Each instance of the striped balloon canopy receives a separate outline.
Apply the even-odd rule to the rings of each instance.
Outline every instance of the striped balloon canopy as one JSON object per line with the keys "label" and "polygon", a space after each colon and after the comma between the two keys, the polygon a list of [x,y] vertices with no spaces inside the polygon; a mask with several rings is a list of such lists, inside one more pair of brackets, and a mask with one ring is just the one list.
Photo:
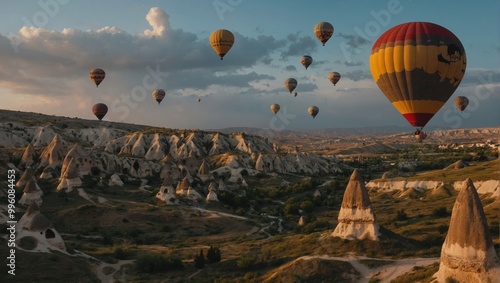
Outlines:
{"label": "striped balloon canopy", "polygon": [[459,39],[449,30],[439,25],[427,22],[411,22],[398,25],[388,30],[377,39],[372,48],[370,58],[370,67],[372,75],[379,88],[394,106],[407,120],[414,127],[423,128],[429,121],[441,108],[452,95],[459,85],[464,75],[466,67],[466,56],[465,51]]}

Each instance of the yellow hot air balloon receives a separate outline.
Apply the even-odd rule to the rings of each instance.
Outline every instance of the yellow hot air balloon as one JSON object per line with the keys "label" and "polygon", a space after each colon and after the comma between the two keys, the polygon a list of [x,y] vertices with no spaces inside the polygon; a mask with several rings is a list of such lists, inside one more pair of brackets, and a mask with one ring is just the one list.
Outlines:
{"label": "yellow hot air balloon", "polygon": [[333,85],[335,86],[338,81],[339,81],[341,77],[340,73],[336,72],[331,72],[328,74],[328,78]]}
{"label": "yellow hot air balloon", "polygon": [[392,104],[407,120],[414,127],[423,128],[428,122],[441,108],[450,97],[459,85],[464,75],[466,67],[466,56],[465,51],[459,39],[449,30],[439,25],[427,22],[410,22],[394,26],[379,37],[372,47],[370,58],[370,68],[373,77],[380,89]]}
{"label": "yellow hot air balloon", "polygon": [[223,58],[229,50],[230,50],[234,43],[234,35],[228,30],[223,29],[219,29],[219,30],[214,31],[210,36],[209,40],[211,45],[215,52],[219,55],[221,60],[223,60]]}
{"label": "yellow hot air balloon", "polygon": [[301,57],[301,63],[306,69],[311,65],[313,61],[312,57],[308,55],[305,55]]}
{"label": "yellow hot air balloon", "polygon": [[105,77],[105,72],[103,69],[97,68],[95,68],[90,71],[90,77],[94,82],[96,86],[97,88],[104,79]]}
{"label": "yellow hot air balloon", "polygon": [[462,112],[464,111],[467,106],[468,106],[469,102],[468,98],[464,96],[458,96],[454,101],[457,108]]}
{"label": "yellow hot air balloon", "polygon": [[310,106],[308,109],[309,116],[310,114],[313,118],[314,119],[317,115],[319,112],[319,108],[316,106]]}
{"label": "yellow hot air balloon", "polygon": [[270,105],[270,108],[272,112],[276,115],[279,111],[280,109],[280,105],[275,103],[274,103]]}
{"label": "yellow hot air balloon", "polygon": [[298,84],[296,79],[293,78],[289,78],[285,80],[284,85],[287,90],[291,93],[296,88],[297,84]]}
{"label": "yellow hot air balloon", "polygon": [[156,100],[159,105],[164,98],[166,94],[164,90],[162,89],[155,89],[152,93],[152,97]]}
{"label": "yellow hot air balloon", "polygon": [[324,46],[326,42],[330,39],[334,32],[334,28],[333,25],[327,22],[318,22],[314,27],[314,33],[317,38],[322,44]]}

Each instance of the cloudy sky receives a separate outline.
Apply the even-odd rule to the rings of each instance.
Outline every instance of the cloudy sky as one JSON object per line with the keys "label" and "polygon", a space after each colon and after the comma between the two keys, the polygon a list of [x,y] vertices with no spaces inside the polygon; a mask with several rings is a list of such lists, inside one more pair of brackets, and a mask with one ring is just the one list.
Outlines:
{"label": "cloudy sky", "polygon": [[[378,126],[411,126],[392,106],[374,82],[369,70],[369,54],[374,41],[386,30],[398,24],[411,21],[429,21],[446,27],[459,37],[467,53],[467,70],[461,85],[446,104],[429,122],[428,126],[453,128],[500,126],[500,40],[499,1],[485,0],[479,5],[458,1],[420,1],[404,0],[364,1],[234,0],[109,1],[41,0],[37,1],[4,1],[0,14],[0,108],[90,119],[95,119],[91,111],[92,105],[101,102],[108,105],[109,111],[104,120],[174,128],[207,129],[230,127],[253,127],[279,129],[307,129]],[[211,32],[222,28],[231,30],[235,36],[235,43],[222,62],[207,41]],[[313,26],[320,21],[330,22],[336,28],[333,36],[323,47],[313,34]],[[106,78],[97,89],[89,77],[89,70],[98,67],[106,70]],[[467,96],[471,102],[467,110],[461,113],[454,108],[453,99],[460,95]],[[296,78],[298,96],[294,97],[285,90],[282,82],[289,77]],[[160,106],[151,98],[151,91],[160,87],[168,93]],[[343,76],[335,87],[325,78],[332,70]],[[315,62],[306,70],[300,63],[300,57],[305,54],[311,55]],[[308,116],[307,107],[315,104],[321,109],[315,120]],[[280,116],[275,117],[268,108],[271,103],[281,104]]]}

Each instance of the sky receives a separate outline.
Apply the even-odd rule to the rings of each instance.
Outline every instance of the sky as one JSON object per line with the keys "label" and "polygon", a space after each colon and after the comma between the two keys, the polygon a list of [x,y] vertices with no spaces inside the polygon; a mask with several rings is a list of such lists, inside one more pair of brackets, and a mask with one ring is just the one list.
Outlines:
{"label": "sky", "polygon": [[[499,1],[487,0],[476,6],[469,1],[394,0],[372,1],[228,0],[110,1],[40,0],[36,1],[5,1],[0,12],[0,108],[87,119],[95,119],[91,109],[95,103],[107,103],[109,111],[103,120],[171,128],[204,129],[219,129],[229,127],[253,127],[283,130],[368,127],[373,126],[411,126],[379,90],[370,73],[369,58],[373,43],[383,32],[398,24],[414,21],[426,21],[438,24],[452,31],[461,40],[467,55],[467,70],[460,86],[428,124],[433,127],[460,128],[500,126],[500,36]],[[210,46],[208,37],[216,29],[229,29],[235,36],[235,43],[222,62]],[[322,20],[334,25],[334,34],[324,46],[314,37],[313,26]],[[106,77],[97,89],[90,79],[89,70],[100,67],[106,71]],[[465,112],[458,112],[452,101],[458,96],[467,96],[471,102]],[[298,80],[297,97],[293,97],[282,85],[289,76]],[[157,88],[165,89],[167,97],[158,105],[150,94]],[[338,71],[342,77],[335,87],[327,80],[327,73]],[[313,64],[306,70],[300,63],[300,57],[307,54],[313,57]],[[319,114],[314,120],[307,114],[307,108],[313,105],[319,106]],[[272,103],[281,104],[281,110],[275,117],[269,108]]]}

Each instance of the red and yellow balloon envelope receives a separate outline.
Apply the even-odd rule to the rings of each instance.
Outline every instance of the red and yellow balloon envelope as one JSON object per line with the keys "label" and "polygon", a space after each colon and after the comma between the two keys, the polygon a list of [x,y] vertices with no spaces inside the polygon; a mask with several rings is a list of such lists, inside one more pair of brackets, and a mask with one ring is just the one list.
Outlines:
{"label": "red and yellow balloon envelope", "polygon": [[466,67],[466,56],[465,51],[459,39],[449,30],[439,25],[427,22],[410,22],[395,26],[382,34],[372,47],[370,58],[370,67],[373,78],[381,90],[393,105],[408,121],[414,127],[423,128],[452,95],[459,85],[464,75]]}

